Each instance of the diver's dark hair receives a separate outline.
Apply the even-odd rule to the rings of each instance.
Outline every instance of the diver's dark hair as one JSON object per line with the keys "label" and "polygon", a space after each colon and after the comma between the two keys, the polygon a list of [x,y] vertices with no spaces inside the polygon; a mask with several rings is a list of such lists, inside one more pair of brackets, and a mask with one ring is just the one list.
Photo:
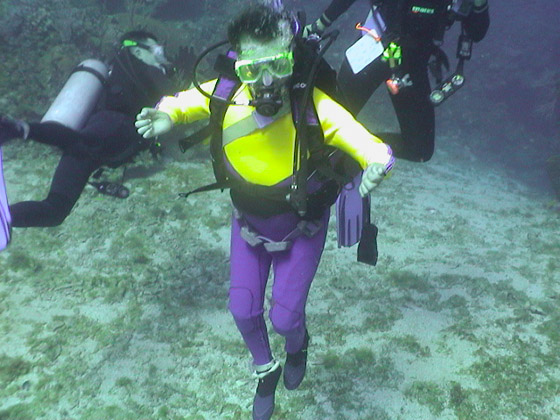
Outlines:
{"label": "diver's dark hair", "polygon": [[120,37],[119,42],[121,45],[125,40],[140,41],[144,41],[148,39],[152,39],[157,42],[159,42],[158,41],[155,35],[147,31],[143,30],[135,30],[127,32]]}
{"label": "diver's dark hair", "polygon": [[281,23],[286,21],[290,22],[290,17],[287,12],[281,12],[269,6],[262,4],[258,4],[247,8],[231,22],[228,28],[228,40],[235,49],[239,49],[240,40],[247,37],[264,42],[268,42],[278,37],[283,35]]}

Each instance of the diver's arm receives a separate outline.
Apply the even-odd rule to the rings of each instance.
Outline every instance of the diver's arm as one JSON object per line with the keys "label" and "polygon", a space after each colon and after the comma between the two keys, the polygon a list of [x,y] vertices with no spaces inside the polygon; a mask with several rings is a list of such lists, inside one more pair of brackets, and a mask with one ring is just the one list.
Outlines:
{"label": "diver's arm", "polygon": [[347,10],[351,7],[350,6],[357,0],[332,0],[328,7],[325,10],[324,15],[329,22],[333,22],[335,20]]}
{"label": "diver's arm", "polygon": [[[197,89],[194,88],[178,93],[174,96],[167,96],[162,98],[156,106],[157,110],[162,111],[169,115],[171,121],[175,124],[186,124],[206,118],[210,116],[209,103],[210,99],[202,94]],[[202,89],[210,94],[213,92],[216,80],[212,80],[201,85]]]}
{"label": "diver's arm", "polygon": [[344,108],[319,90],[315,88],[314,95],[314,101],[324,134],[325,144],[336,147],[348,154],[358,162],[364,170],[359,188],[360,195],[364,197],[379,185],[393,166],[394,160],[391,149],[378,138],[370,133]]}
{"label": "diver's arm", "polygon": [[474,7],[471,13],[464,21],[464,27],[467,34],[474,42],[479,42],[484,38],[488,30],[490,22],[488,1],[484,0],[474,0]]}
{"label": "diver's arm", "polygon": [[325,144],[335,147],[347,153],[360,164],[363,169],[373,164],[382,164],[386,174],[391,168],[394,161],[390,147],[381,141],[382,140],[372,134],[351,115],[346,109],[319,90],[315,88],[314,95],[314,101],[324,135]]}
{"label": "diver's arm", "polygon": [[347,10],[356,0],[332,0],[331,2],[325,11],[316,21],[311,24],[307,25],[304,30],[304,36],[306,37],[312,33],[320,35],[331,25],[334,20],[335,20]]}
{"label": "diver's arm", "polygon": [[[150,138],[162,135],[172,130],[175,124],[187,124],[208,117],[210,113],[209,108],[209,99],[194,88],[186,91],[180,92],[173,96],[167,96],[162,98],[155,108],[143,108],[136,118],[135,126],[139,134],[146,138]],[[206,92],[212,92],[216,81],[214,80],[200,86]]]}

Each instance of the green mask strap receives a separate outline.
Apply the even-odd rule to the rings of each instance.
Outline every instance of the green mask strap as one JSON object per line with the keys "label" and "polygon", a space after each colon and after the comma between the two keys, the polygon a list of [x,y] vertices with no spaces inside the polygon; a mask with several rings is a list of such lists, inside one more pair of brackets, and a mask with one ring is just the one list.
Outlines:
{"label": "green mask strap", "polygon": [[122,47],[127,47],[138,46],[138,42],[130,40],[124,40],[122,43]]}

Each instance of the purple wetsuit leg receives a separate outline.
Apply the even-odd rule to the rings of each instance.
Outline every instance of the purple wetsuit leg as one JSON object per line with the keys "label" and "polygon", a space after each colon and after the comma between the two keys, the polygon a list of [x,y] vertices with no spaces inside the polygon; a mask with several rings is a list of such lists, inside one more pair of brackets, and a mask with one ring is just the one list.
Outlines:
{"label": "purple wetsuit leg", "polygon": [[267,281],[272,259],[262,246],[250,247],[240,235],[241,226],[239,220],[232,216],[230,268],[229,308],[248,348],[253,357],[255,365],[264,365],[272,360],[272,356],[265,322],[263,317],[265,292]]}
{"label": "purple wetsuit leg", "polygon": [[303,235],[295,239],[290,251],[273,254],[274,280],[272,291],[272,307],[269,315],[275,331],[285,337],[285,350],[289,353],[296,353],[302,348],[306,329],[305,308],[310,287],[316,273],[324,247],[330,212],[328,208],[323,216],[321,228],[314,236],[310,237]]}
{"label": "purple wetsuit leg", "polygon": [[[268,253],[262,245],[251,247],[240,236],[241,224],[236,218],[232,217],[230,292],[229,308],[242,335],[254,359],[254,364],[261,365],[270,362],[272,358],[266,327],[263,316],[264,295],[270,267],[273,261],[274,269],[273,301],[270,316],[275,330],[286,338],[286,350],[291,353],[297,352],[302,346],[305,333],[305,306],[310,286],[317,269],[324,246],[330,211],[327,209],[324,214],[321,228],[312,238],[302,235],[295,239],[290,250],[279,252]],[[298,217],[290,213],[275,216],[265,219],[244,215],[252,230],[274,241],[280,241],[294,229],[299,221]]]}

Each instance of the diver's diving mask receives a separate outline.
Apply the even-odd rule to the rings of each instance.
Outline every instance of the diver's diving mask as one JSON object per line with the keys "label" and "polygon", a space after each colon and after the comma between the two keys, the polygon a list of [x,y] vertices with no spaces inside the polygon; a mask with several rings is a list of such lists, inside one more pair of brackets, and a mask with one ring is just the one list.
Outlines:
{"label": "diver's diving mask", "polygon": [[169,64],[169,62],[165,56],[164,48],[162,45],[155,43],[146,43],[130,40],[125,40],[121,43],[123,47],[137,47],[143,49],[147,51],[154,57],[155,61],[159,64]]}
{"label": "diver's diving mask", "polygon": [[261,79],[265,71],[269,72],[271,76],[281,79],[290,76],[293,71],[294,60],[292,51],[288,51],[276,55],[255,59],[237,60],[235,64],[235,71],[241,82],[249,84],[255,83]]}

